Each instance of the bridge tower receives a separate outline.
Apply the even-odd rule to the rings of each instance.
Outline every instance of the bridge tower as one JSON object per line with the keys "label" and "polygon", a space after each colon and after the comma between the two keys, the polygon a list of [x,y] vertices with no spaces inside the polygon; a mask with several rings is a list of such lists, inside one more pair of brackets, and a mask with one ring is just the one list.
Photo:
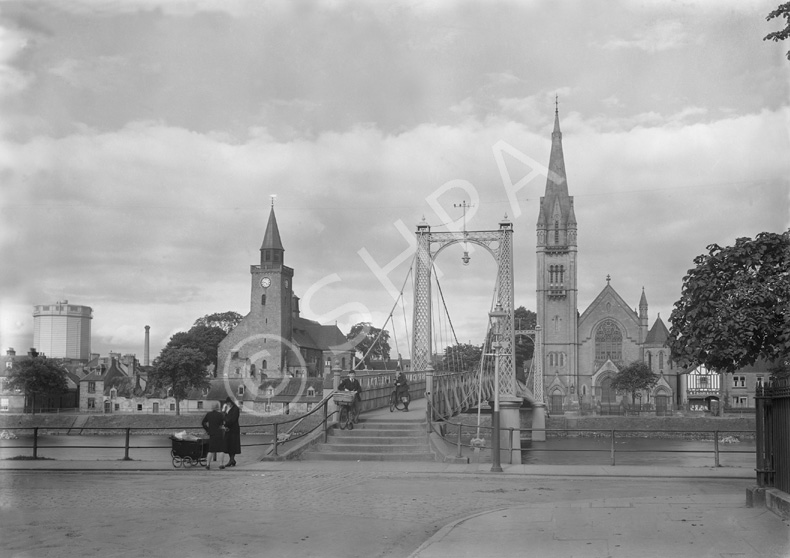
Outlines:
{"label": "bridge tower", "polygon": [[[497,301],[505,315],[501,322],[499,358],[499,387],[501,418],[501,428],[520,428],[519,410],[522,400],[516,391],[515,358],[513,246],[513,226],[506,216],[499,224],[499,229],[490,231],[433,232],[424,219],[417,227],[417,255],[415,265],[414,308],[412,338],[412,371],[426,370],[431,363],[431,277],[433,262],[441,251],[451,245],[461,243],[471,243],[479,245],[492,255],[497,264]],[[520,462],[520,451],[512,451],[514,462]],[[514,449],[520,448],[520,439],[513,440]]]}

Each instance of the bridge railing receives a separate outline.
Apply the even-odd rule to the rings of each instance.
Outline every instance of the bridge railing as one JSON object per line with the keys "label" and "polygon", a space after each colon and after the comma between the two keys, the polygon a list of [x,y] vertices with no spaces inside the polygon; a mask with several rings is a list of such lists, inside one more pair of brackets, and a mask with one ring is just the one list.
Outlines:
{"label": "bridge railing", "polygon": [[477,407],[479,401],[489,401],[493,396],[494,387],[493,382],[493,374],[484,373],[481,384],[479,372],[470,371],[464,372],[434,371],[433,375],[431,399],[428,406],[431,421],[440,421],[445,420],[467,410]]}

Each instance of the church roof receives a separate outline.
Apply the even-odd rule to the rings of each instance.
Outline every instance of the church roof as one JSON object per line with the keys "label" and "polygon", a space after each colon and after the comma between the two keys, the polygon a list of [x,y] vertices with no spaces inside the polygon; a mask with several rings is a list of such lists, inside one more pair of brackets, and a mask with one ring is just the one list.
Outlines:
{"label": "church roof", "polygon": [[270,212],[269,218],[265,232],[261,250],[268,249],[284,250],[281,240],[279,231],[273,206],[272,205]]}
{"label": "church roof", "polygon": [[659,345],[665,345],[669,336],[669,332],[662,319],[658,316],[652,327],[649,331],[644,344]]}
{"label": "church roof", "polygon": [[638,316],[607,281],[607,284],[594,300],[580,316],[578,322],[581,324],[587,317],[591,315],[596,308],[602,303],[607,294],[610,294],[616,305],[635,322],[638,320]]}
{"label": "church roof", "polygon": [[322,325],[315,321],[304,318],[298,317],[293,319],[292,328],[293,341],[301,347],[317,349],[324,351],[332,350],[337,351],[346,350],[342,346],[348,341],[336,325]]}

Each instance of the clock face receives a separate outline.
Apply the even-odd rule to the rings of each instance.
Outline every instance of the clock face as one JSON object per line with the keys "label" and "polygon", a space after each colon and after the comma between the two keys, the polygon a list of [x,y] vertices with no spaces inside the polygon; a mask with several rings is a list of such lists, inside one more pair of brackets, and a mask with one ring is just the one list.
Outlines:
{"label": "clock face", "polygon": [[260,283],[263,288],[268,288],[271,284],[271,279],[268,277],[263,277]]}

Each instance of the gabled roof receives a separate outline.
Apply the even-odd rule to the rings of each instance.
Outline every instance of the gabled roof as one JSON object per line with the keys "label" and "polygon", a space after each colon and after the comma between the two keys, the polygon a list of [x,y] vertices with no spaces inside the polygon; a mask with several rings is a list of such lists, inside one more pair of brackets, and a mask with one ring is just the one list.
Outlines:
{"label": "gabled roof", "polygon": [[659,315],[649,331],[645,341],[645,344],[662,346],[666,344],[670,333]]}
{"label": "gabled roof", "polygon": [[322,325],[315,321],[299,317],[293,319],[292,326],[292,334],[294,343],[301,347],[316,349],[323,351],[351,351],[342,347],[347,341],[345,337],[336,325]]}
{"label": "gabled roof", "polygon": [[80,382],[91,381],[101,381],[108,382],[114,378],[119,377],[129,377],[117,366],[117,361],[113,358],[110,363],[110,365],[107,370],[103,373],[99,371],[95,371],[84,377],[80,378]]}
{"label": "gabled roof", "polygon": [[604,298],[609,294],[622,309],[625,312],[634,320],[638,320],[638,314],[632,309],[629,306],[607,281],[607,284],[593,301],[581,315],[578,320],[581,324],[585,319]]}
{"label": "gabled roof", "polygon": [[[255,400],[260,402],[269,401],[283,402],[281,401],[296,402],[300,399],[312,402],[319,401],[323,398],[324,378],[292,378],[286,379],[278,378],[276,379],[267,379],[263,380],[258,388],[258,396]],[[308,396],[308,391],[312,387],[314,392],[314,396]],[[267,395],[269,388],[272,388],[273,392],[272,397]]]}
{"label": "gabled roof", "polygon": [[[255,399],[253,392],[245,383],[244,379],[240,378],[214,378],[210,380],[210,387],[207,393],[200,389],[194,389],[189,392],[187,399],[192,400],[200,400],[224,402],[226,398],[230,396],[236,400],[249,401],[254,401]],[[245,386],[243,395],[239,396],[238,392],[240,384]]]}

